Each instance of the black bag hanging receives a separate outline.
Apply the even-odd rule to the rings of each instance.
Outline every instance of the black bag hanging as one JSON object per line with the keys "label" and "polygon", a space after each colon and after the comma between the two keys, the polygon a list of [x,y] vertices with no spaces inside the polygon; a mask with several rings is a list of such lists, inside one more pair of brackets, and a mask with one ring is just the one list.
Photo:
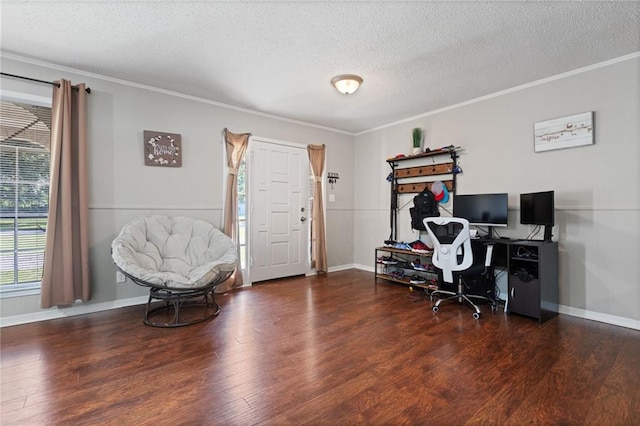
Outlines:
{"label": "black bag hanging", "polygon": [[413,199],[414,207],[409,209],[411,217],[411,227],[416,230],[426,231],[423,221],[424,218],[431,217],[439,217],[440,215],[438,203],[435,199],[435,195],[427,187]]}

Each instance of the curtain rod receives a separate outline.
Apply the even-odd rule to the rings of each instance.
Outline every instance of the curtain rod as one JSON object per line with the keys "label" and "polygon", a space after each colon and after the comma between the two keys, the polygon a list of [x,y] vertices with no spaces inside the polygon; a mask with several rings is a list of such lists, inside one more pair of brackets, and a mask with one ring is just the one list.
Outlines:
{"label": "curtain rod", "polygon": [[[4,72],[0,72],[0,75],[14,78],[26,80],[41,83],[53,85],[57,87],[61,87],[59,83],[42,80],[31,78],[13,74],[6,73]],[[85,89],[86,93],[91,93],[91,89],[88,87]],[[77,86],[72,86],[72,89],[77,90],[75,91],[79,90]]]}

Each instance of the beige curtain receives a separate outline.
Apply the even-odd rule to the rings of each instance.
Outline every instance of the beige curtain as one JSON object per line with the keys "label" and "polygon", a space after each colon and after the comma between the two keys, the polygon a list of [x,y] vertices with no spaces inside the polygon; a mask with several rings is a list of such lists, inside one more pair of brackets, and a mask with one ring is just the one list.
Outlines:
{"label": "beige curtain", "polygon": [[325,160],[325,145],[308,145],[307,148],[309,159],[314,177],[314,188],[312,212],[312,221],[311,262],[311,267],[316,269],[318,273],[327,273],[327,261],[324,212],[322,193],[322,177]]}
{"label": "beige curtain", "polygon": [[61,80],[57,82],[61,87],[54,86],[52,103],[50,189],[43,276],[41,290],[41,304],[43,308],[60,305],[69,305],[78,299],[85,301],[90,299],[88,233],[88,184],[86,134],[86,95],[84,83],[77,85],[78,90],[73,90],[70,81]]}
{"label": "beige curtain", "polygon": [[[238,208],[237,179],[238,168],[246,151],[251,133],[235,134],[224,128],[224,134],[226,145],[228,172],[225,203],[223,232],[227,235],[234,241],[238,250],[238,256],[240,256],[239,249],[240,249],[237,216]],[[216,292],[225,292],[237,287],[241,287],[243,283],[242,274],[239,265],[230,278],[216,288]]]}

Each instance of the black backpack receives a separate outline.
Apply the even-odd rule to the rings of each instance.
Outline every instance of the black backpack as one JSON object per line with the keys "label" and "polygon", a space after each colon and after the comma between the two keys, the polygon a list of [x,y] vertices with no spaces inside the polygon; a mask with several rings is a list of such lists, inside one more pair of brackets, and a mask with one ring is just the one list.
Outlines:
{"label": "black backpack", "polygon": [[439,217],[440,215],[438,203],[435,199],[435,195],[426,187],[422,192],[413,198],[414,207],[409,209],[411,217],[411,225],[413,229],[418,230],[426,231],[423,221],[424,218],[431,217]]}

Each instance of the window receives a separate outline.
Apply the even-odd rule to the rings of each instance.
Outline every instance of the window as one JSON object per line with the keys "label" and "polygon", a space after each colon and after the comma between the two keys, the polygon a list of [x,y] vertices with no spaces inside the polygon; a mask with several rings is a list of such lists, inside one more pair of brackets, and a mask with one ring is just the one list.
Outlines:
{"label": "window", "polygon": [[240,249],[240,260],[241,270],[247,269],[247,245],[246,226],[247,222],[246,217],[246,207],[247,203],[246,190],[246,155],[242,160],[238,170],[238,213],[237,217],[238,225],[238,230]]}
{"label": "window", "polygon": [[20,290],[39,288],[43,270],[46,225],[48,212],[51,111],[50,107],[22,103],[1,101],[0,107],[0,292],[4,293]]}

